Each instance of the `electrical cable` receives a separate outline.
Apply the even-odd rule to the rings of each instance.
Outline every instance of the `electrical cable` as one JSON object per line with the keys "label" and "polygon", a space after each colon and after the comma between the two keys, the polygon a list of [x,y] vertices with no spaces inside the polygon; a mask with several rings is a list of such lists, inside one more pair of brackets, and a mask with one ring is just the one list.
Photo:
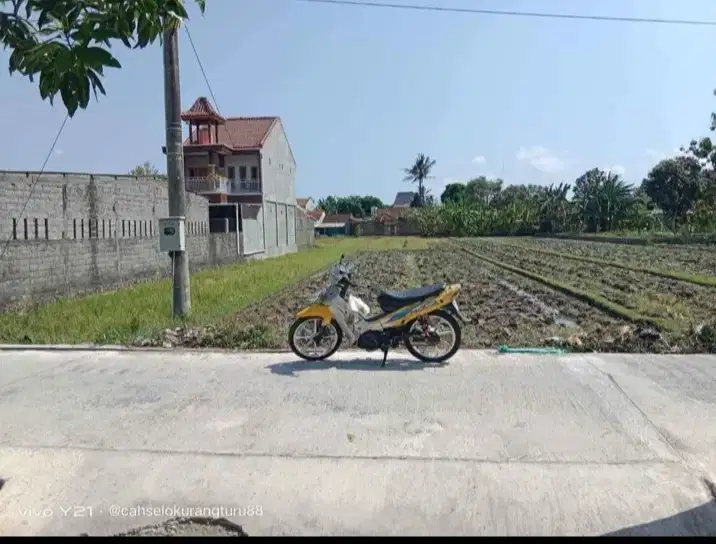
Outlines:
{"label": "electrical cable", "polygon": [[552,19],[585,20],[605,22],[622,22],[656,24],[699,26],[716,26],[716,21],[680,19],[616,16],[586,15],[540,12],[524,12],[520,11],[449,7],[432,5],[400,4],[384,2],[368,2],[360,0],[294,0],[298,2],[324,4],[330,4],[339,6],[368,7],[420,11],[443,12],[479,15],[509,16],[518,17]]}
{"label": "electrical cable", "polygon": [[[33,195],[35,189],[41,177],[61,135],[69,118],[69,114],[66,115],[47,154],[39,173],[30,188],[30,192],[27,197],[20,213],[19,218],[22,218]],[[5,255],[14,234],[11,233],[5,243],[2,252],[0,255],[0,262]]]}

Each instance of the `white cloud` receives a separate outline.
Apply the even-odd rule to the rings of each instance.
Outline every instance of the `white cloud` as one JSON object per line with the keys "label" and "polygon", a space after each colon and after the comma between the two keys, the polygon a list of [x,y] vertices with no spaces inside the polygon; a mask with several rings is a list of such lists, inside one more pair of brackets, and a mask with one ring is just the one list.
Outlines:
{"label": "white cloud", "polygon": [[614,174],[619,176],[623,176],[625,174],[626,170],[624,166],[618,164],[612,165],[614,166],[604,168],[605,171],[610,172]]}
{"label": "white cloud", "polygon": [[547,150],[541,146],[534,146],[527,148],[521,147],[517,154],[517,159],[521,161],[527,161],[535,159],[543,156],[547,154]]}
{"label": "white cloud", "polygon": [[486,158],[483,156],[477,156],[473,158],[472,162],[476,164],[485,164],[486,162]]}
{"label": "white cloud", "polygon": [[548,173],[552,174],[564,171],[568,165],[568,161],[560,158],[542,146],[533,146],[528,148],[521,147],[517,154],[517,159],[522,162],[527,162],[534,168],[544,173]]}
{"label": "white cloud", "polygon": [[60,156],[65,152],[61,149],[55,149],[54,152],[55,155]]}
{"label": "white cloud", "polygon": [[646,155],[652,158],[655,158],[663,156],[663,153],[660,152],[653,149],[647,148],[645,151]]}

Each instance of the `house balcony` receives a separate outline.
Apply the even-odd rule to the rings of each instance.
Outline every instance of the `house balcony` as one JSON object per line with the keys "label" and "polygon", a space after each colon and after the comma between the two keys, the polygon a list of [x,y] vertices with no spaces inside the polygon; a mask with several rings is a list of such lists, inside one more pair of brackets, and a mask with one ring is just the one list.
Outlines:
{"label": "house balcony", "polygon": [[240,195],[256,195],[262,193],[262,189],[261,182],[256,180],[233,180],[220,176],[215,175],[210,177],[187,177],[185,181],[186,189],[199,194],[217,194]]}

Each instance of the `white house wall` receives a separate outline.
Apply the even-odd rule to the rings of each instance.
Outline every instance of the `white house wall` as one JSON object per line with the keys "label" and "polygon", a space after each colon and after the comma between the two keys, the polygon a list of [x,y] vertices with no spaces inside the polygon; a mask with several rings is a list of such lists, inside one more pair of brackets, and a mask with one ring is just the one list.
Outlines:
{"label": "white house wall", "polygon": [[[258,175],[260,176],[260,171],[259,167],[260,163],[258,153],[250,153],[252,154],[229,155],[225,157],[225,167],[224,171],[228,176],[228,168],[231,166],[235,167],[235,179],[240,182],[239,171],[240,166],[246,166],[246,181],[252,181],[251,174],[251,167],[256,167],[258,170]],[[260,177],[256,180],[260,182]]]}
{"label": "white house wall", "polygon": [[295,205],[296,201],[295,185],[296,173],[296,165],[282,124],[279,120],[271,130],[263,145],[261,162],[265,200],[286,204]]}

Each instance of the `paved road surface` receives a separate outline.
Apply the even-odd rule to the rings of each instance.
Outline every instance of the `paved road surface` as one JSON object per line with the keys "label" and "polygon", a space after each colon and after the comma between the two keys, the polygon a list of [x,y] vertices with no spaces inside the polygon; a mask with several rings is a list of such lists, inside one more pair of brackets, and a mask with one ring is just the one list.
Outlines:
{"label": "paved road surface", "polygon": [[0,351],[0,478],[7,480],[0,492],[0,535],[35,535],[112,534],[189,512],[190,507],[209,507],[242,525],[249,535],[294,534],[592,535],[605,534],[716,534],[716,506],[703,479],[716,479],[716,357],[587,355],[553,356],[500,355],[481,351],[464,351],[445,368],[409,363],[396,353],[385,370],[368,354],[344,353],[334,365],[299,363],[289,354],[256,355],[185,352],[66,352]]}

